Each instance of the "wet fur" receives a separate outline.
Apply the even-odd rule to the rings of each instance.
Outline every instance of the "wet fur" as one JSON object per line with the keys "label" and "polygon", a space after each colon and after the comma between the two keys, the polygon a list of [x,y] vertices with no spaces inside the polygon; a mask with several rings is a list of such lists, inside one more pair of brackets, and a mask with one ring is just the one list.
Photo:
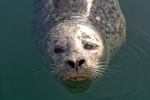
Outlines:
{"label": "wet fur", "polygon": [[[94,78],[98,76],[103,75],[102,74],[104,70],[103,70],[107,65],[112,57],[120,48],[125,41],[126,39],[126,26],[125,19],[120,9],[119,5],[118,0],[34,0],[34,5],[33,22],[32,37],[36,48],[39,53],[44,60],[50,65],[50,60],[54,61],[54,67],[53,65],[54,70],[52,72],[60,78],[64,80],[67,80],[72,77],[73,77],[78,74],[74,74],[71,68],[62,65],[63,60],[59,64],[54,58],[53,59],[51,54],[53,49],[50,44],[49,44],[52,38],[51,34],[52,30],[58,27],[61,23],[66,24],[66,28],[68,32],[68,28],[67,24],[69,23],[77,25],[80,24],[84,25],[88,27],[92,30],[99,34],[99,36],[102,42],[99,43],[103,44],[103,55],[99,56],[97,56],[97,60],[91,60],[93,59],[88,60],[90,57],[86,57],[84,56],[84,52],[80,51],[77,53],[81,53],[81,58],[82,56],[87,59],[87,65],[84,67],[83,71],[82,71],[85,77]],[[64,29],[60,29],[60,33],[64,32]],[[62,41],[65,41],[62,36]],[[95,55],[91,55],[92,58]],[[51,50],[49,49],[52,48]]]}

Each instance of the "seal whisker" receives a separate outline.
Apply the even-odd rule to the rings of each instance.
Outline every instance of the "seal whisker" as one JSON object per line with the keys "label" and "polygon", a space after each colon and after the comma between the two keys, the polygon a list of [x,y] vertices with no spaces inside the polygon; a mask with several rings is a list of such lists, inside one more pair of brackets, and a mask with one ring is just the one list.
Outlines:
{"label": "seal whisker", "polygon": [[102,71],[96,70],[94,72],[94,76],[97,77],[98,77],[102,74],[99,73]]}
{"label": "seal whisker", "polygon": [[[104,72],[109,73],[115,73],[120,71],[109,68],[108,64],[112,58],[115,53],[119,50],[122,45],[126,40],[126,24],[124,16],[120,9],[118,0],[79,0],[63,0],[35,0],[34,3],[33,19],[32,38],[39,52],[43,59],[47,61],[48,68],[51,68],[51,73],[56,76],[60,79],[65,80],[84,80],[88,78],[91,79],[96,79],[97,77],[101,77]],[[67,62],[70,61],[70,64]]]}
{"label": "seal whisker", "polygon": [[59,69],[60,66],[63,66],[59,64],[48,64],[54,66],[52,69]]}
{"label": "seal whisker", "polygon": [[103,68],[105,69],[101,69],[105,71],[117,72],[122,73],[122,71],[112,69],[108,68]]}
{"label": "seal whisker", "polygon": [[106,64],[108,62],[103,62],[105,61],[101,62],[103,61],[98,62],[101,64]]}
{"label": "seal whisker", "polygon": [[95,77],[96,79],[95,74],[93,69],[89,69],[89,74],[91,79],[95,79]]}
{"label": "seal whisker", "polygon": [[54,74],[59,72],[57,71],[59,70],[54,70],[50,72]]}
{"label": "seal whisker", "polygon": [[92,70],[88,69],[85,71],[87,76],[91,79],[92,79],[91,72],[91,71]]}

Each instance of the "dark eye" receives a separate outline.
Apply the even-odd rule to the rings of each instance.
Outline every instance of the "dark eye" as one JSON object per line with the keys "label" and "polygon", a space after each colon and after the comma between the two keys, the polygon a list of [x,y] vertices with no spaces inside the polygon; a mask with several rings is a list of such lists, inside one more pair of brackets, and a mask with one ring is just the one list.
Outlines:
{"label": "dark eye", "polygon": [[54,51],[55,53],[59,53],[63,52],[63,49],[59,47],[60,48],[55,48]]}
{"label": "dark eye", "polygon": [[85,44],[84,47],[84,48],[89,50],[93,49],[93,45],[92,45],[88,43],[89,44]]}

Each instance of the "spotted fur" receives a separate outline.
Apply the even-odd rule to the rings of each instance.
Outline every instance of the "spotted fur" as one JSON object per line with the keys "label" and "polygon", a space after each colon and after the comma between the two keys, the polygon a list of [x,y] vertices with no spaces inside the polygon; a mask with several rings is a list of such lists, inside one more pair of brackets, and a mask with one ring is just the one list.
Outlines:
{"label": "spotted fur", "polygon": [[[90,53],[85,56],[84,52],[80,51],[76,50],[77,53],[81,55],[80,57],[87,59],[87,63],[86,66],[80,74],[86,74],[80,76],[91,77],[95,77],[101,75],[103,71],[103,67],[108,64],[113,55],[115,54],[126,40],[126,24],[125,19],[119,6],[118,0],[34,0],[33,24],[32,34],[32,36],[33,40],[38,51],[42,57],[43,58],[49,61],[51,58],[55,63],[55,70],[53,72],[61,78],[65,80],[77,76],[77,75],[71,73],[73,73],[72,69],[67,67],[63,65],[64,59],[72,53],[69,54],[69,49],[67,49],[67,47],[69,47],[68,41],[72,41],[74,38],[72,40],[68,40],[68,36],[63,36],[65,32],[66,34],[71,35],[69,38],[73,36],[75,36],[70,34],[71,33],[75,33],[85,26],[90,29],[93,30],[95,38],[93,39],[96,40],[101,46],[102,44],[101,49],[99,47],[99,49],[104,54],[100,55],[101,52],[96,52],[90,55]],[[58,42],[57,40],[61,41],[62,45],[66,43],[66,48],[65,50],[68,50],[65,56],[59,57],[58,61],[54,60],[55,53],[51,50],[52,46],[56,43],[53,42]],[[85,35],[83,36],[78,36],[79,41],[82,41],[82,39],[87,38],[91,38],[91,36]],[[87,34],[87,32],[81,31],[80,30],[80,34]],[[55,33],[60,33],[57,35],[53,34]],[[75,42],[76,44],[78,40],[76,40]],[[103,61],[105,64],[101,64]],[[55,39],[55,41],[51,42]],[[72,47],[69,48],[73,49]],[[92,66],[97,66],[95,67]]]}

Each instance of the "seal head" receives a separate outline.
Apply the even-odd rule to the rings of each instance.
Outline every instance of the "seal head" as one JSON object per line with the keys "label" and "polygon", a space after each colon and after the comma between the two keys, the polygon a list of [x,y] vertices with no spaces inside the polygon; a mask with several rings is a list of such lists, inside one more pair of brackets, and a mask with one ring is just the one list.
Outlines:
{"label": "seal head", "polygon": [[53,73],[61,78],[61,79],[66,80],[81,80],[89,78],[94,78],[100,74],[98,68],[100,68],[99,63],[100,65],[100,59],[102,59],[104,48],[103,42],[101,38],[102,38],[96,30],[92,25],[88,24],[87,25],[84,23],[76,21],[65,21],[65,22],[57,24],[52,28],[47,37],[48,37],[47,42],[48,48],[47,48],[49,56],[50,56],[55,63],[55,67],[54,68]]}
{"label": "seal head", "polygon": [[120,48],[126,39],[126,26],[125,19],[120,9],[118,0],[34,0],[33,26],[32,35],[33,40],[36,48],[39,53],[44,60],[48,61],[53,60],[54,64],[52,62],[48,62],[48,65],[54,65],[49,67],[53,69],[52,73],[53,73],[63,80],[79,81],[80,80],[92,79],[98,76],[101,76],[105,68],[104,68],[110,61],[113,56]]}

